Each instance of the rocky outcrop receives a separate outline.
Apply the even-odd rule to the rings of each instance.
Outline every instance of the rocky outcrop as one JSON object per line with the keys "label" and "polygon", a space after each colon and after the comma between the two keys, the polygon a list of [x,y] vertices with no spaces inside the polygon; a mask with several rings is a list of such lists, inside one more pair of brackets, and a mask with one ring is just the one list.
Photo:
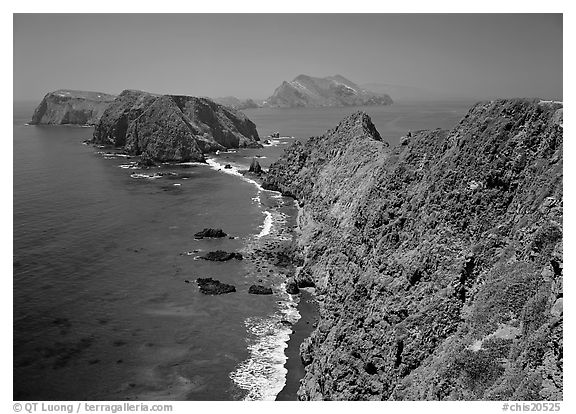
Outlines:
{"label": "rocky outcrop", "polygon": [[271,288],[260,285],[251,285],[248,292],[249,294],[262,295],[271,295],[273,292]]}
{"label": "rocky outcrop", "polygon": [[278,162],[270,167],[264,185],[296,197],[302,207],[298,222],[302,232],[298,244],[305,262],[297,278],[313,282],[321,299],[320,321],[312,336],[301,345],[301,356],[307,367],[298,397],[303,400],[561,400],[563,388],[563,319],[562,315],[563,269],[562,104],[519,99],[486,102],[475,105],[453,130],[414,131],[404,144],[392,149],[383,142],[365,113],[355,113],[323,136],[292,145]]}
{"label": "rocky outcrop", "polygon": [[107,107],[116,97],[112,95],[99,92],[95,92],[68,90],[58,90],[47,94],[35,110],[30,125],[49,124],[60,125],[64,124],[87,125],[93,125],[97,123]]}
{"label": "rocky outcrop", "polygon": [[232,285],[220,282],[220,281],[210,278],[198,278],[197,283],[199,287],[201,293],[208,295],[217,295],[231,293],[236,292],[236,288]]}
{"label": "rocky outcrop", "polygon": [[249,168],[249,172],[256,174],[262,174],[263,171],[260,165],[256,159],[254,158],[253,158]]}
{"label": "rocky outcrop", "polygon": [[209,252],[201,257],[202,259],[212,261],[227,261],[232,259],[243,260],[243,257],[241,253],[231,252],[227,252],[222,250],[213,251]]}
{"label": "rocky outcrop", "polygon": [[204,228],[203,230],[194,234],[195,239],[210,238],[221,238],[227,236],[227,235],[222,229]]}
{"label": "rocky outcrop", "polygon": [[362,88],[351,81],[340,75],[331,76],[323,78],[318,78],[305,75],[299,75],[293,81],[289,82],[284,81],[265,102],[265,106],[278,107],[284,108],[289,107],[334,107],[388,105],[392,104],[392,100],[389,95],[374,93]]}
{"label": "rocky outcrop", "polygon": [[159,161],[203,161],[203,153],[242,147],[259,147],[259,138],[254,124],[241,113],[218,104],[206,98],[170,95],[156,95],[141,91],[125,90],[108,108],[94,130],[93,143],[124,148],[129,154],[140,155]]}

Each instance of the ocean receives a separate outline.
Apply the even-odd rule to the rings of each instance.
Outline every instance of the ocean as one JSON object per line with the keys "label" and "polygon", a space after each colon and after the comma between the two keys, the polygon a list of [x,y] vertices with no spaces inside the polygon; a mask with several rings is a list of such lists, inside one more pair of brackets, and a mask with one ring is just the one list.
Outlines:
{"label": "ocean", "polygon": [[[281,136],[262,149],[234,150],[212,156],[207,165],[190,163],[145,170],[134,169],[134,160],[82,143],[92,136],[93,128],[68,126],[28,126],[35,104],[15,102],[13,129],[13,198],[14,400],[273,400],[285,386],[287,377],[285,349],[292,330],[290,325],[299,321],[298,298],[284,292],[283,282],[295,269],[278,262],[276,254],[292,243],[297,209],[293,200],[263,189],[239,173],[255,158],[266,169],[291,142],[321,134],[357,108],[285,109],[252,109],[243,111],[256,123],[261,139],[278,130]],[[466,112],[471,102],[429,102],[365,108],[384,139],[394,145],[410,130],[453,127]],[[194,280],[199,277],[211,277],[236,286],[236,293],[214,296],[201,295]],[[243,253],[244,259],[220,263],[198,259],[201,254],[218,249]],[[195,240],[193,234],[206,227],[222,228],[231,237]],[[247,294],[252,283],[272,287],[274,294],[269,296]]]}

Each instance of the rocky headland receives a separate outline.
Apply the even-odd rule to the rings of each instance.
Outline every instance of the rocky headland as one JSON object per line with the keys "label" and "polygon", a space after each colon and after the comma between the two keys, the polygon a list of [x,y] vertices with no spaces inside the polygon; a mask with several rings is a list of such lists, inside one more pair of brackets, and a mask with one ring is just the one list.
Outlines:
{"label": "rocky headland", "polygon": [[307,75],[300,75],[290,82],[284,81],[264,103],[263,106],[284,108],[301,107],[334,107],[357,106],[374,106],[389,105],[393,103],[389,95],[369,91],[340,75],[331,76],[323,78],[312,77]]}
{"label": "rocky headland", "polygon": [[110,104],[95,127],[92,143],[99,145],[108,145],[124,149],[128,154],[141,156],[146,159],[160,162],[169,161],[204,161],[203,154],[232,148],[247,147],[260,147],[256,126],[242,113],[214,102],[206,98],[172,95],[156,95],[141,91],[125,90]]}
{"label": "rocky headland", "polygon": [[337,127],[303,143],[296,142],[270,167],[263,186],[297,198],[300,203],[298,252],[304,263],[296,278],[297,286],[315,285],[320,307],[320,323],[299,350],[306,372],[298,392],[300,400],[562,400],[563,392],[563,184],[563,104],[525,99],[488,101],[476,104],[453,130],[418,131],[404,138],[398,147],[389,148],[365,113],[358,112],[343,120]]}
{"label": "rocky headland", "polygon": [[57,125],[71,124],[74,125],[95,125],[99,120],[108,106],[117,96],[98,92],[67,90],[61,89],[45,95],[41,102],[35,110],[30,123],[32,125],[50,124]]}

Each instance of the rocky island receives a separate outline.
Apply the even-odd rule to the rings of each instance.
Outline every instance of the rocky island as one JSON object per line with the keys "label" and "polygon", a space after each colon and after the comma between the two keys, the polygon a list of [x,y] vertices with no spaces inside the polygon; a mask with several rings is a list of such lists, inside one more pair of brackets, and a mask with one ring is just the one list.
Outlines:
{"label": "rocky island", "polygon": [[332,107],[389,105],[393,103],[391,98],[386,94],[375,93],[362,88],[353,82],[340,75],[331,76],[323,78],[312,77],[307,75],[299,75],[293,80],[289,82],[284,81],[264,103],[264,106],[281,108],[304,107]]}
{"label": "rocky island", "polygon": [[136,90],[125,90],[110,104],[95,127],[92,143],[100,145],[109,145],[123,149],[128,153],[156,161],[204,161],[203,153],[242,147],[260,147],[258,134],[254,123],[241,113],[233,109],[216,103],[206,98],[175,95],[158,95]]}
{"label": "rocky island", "polygon": [[250,98],[243,100],[233,96],[222,97],[214,98],[213,100],[218,103],[238,110],[249,109],[254,108],[258,108],[261,106],[257,102]]}
{"label": "rocky island", "polygon": [[324,135],[290,146],[280,160],[270,167],[263,186],[297,198],[301,207],[299,249],[304,264],[295,279],[298,286],[315,285],[320,305],[320,323],[299,350],[307,370],[297,395],[303,400],[562,400],[563,367],[563,172],[563,111],[561,103],[522,99],[477,103],[453,130],[418,131],[404,138],[398,147],[389,148],[365,113],[356,112]]}
{"label": "rocky island", "polygon": [[48,124],[59,125],[69,124],[78,125],[95,125],[98,121],[108,106],[117,96],[98,92],[80,91],[60,89],[45,95],[41,102],[35,110],[30,123],[32,125]]}

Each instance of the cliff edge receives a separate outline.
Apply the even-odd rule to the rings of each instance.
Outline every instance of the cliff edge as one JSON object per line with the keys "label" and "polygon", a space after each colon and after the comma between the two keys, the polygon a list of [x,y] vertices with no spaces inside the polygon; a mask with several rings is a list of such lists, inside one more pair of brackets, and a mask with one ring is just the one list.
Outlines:
{"label": "cliff edge", "polygon": [[88,125],[93,125],[97,123],[107,107],[116,97],[112,95],[99,92],[95,92],[68,90],[62,89],[46,94],[41,102],[35,110],[30,125],[49,124],[60,125],[65,124]]}
{"label": "cliff edge", "polygon": [[301,345],[301,356],[307,370],[298,394],[301,400],[562,400],[563,383],[563,267],[562,104],[525,99],[491,101],[476,104],[453,130],[420,131],[405,137],[396,149],[385,145],[366,113],[353,114],[323,136],[310,138],[305,144],[296,143],[269,169],[264,186],[298,198],[301,206],[299,250],[305,262],[297,277],[300,285],[316,284],[322,318],[312,335]]}

